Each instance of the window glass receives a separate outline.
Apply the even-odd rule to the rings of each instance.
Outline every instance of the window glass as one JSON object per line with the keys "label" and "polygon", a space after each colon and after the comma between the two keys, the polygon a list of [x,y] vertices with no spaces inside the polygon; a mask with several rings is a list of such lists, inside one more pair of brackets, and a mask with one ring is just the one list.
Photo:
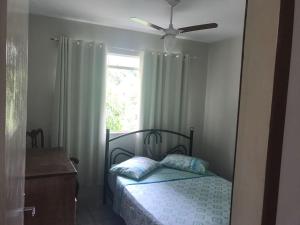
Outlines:
{"label": "window glass", "polygon": [[120,55],[108,55],[107,73],[106,114],[106,126],[113,132],[125,132],[137,130],[139,127],[139,109],[140,75],[139,67],[140,61],[139,57],[134,56]]}

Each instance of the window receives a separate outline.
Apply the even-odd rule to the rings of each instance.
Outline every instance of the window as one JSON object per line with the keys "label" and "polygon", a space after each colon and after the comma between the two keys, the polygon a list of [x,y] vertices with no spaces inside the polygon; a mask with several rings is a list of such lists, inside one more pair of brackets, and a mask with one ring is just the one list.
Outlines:
{"label": "window", "polygon": [[140,57],[127,55],[114,54],[110,53],[112,54],[108,54],[107,63],[107,72],[106,105],[106,124],[107,128],[111,130],[111,132],[126,132],[136,130],[139,128],[139,107],[140,85]]}

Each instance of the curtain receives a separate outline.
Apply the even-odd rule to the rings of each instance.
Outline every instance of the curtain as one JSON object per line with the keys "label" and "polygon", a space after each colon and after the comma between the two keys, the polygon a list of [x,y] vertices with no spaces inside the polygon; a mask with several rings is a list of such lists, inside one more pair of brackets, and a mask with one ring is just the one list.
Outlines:
{"label": "curtain", "polygon": [[103,175],[102,173],[104,166],[104,145],[105,127],[104,123],[105,101],[105,77],[106,59],[105,46],[101,43],[72,40],[63,36],[59,42],[54,104],[52,137],[51,142],[53,147],[59,146],[64,147],[70,156],[77,157],[80,161],[78,170],[79,182],[85,185],[97,185],[101,183]]}
{"label": "curtain", "polygon": [[[155,128],[160,129],[166,129],[179,132],[187,133],[188,129],[187,125],[188,109],[188,97],[189,70],[190,60],[189,56],[180,54],[167,54],[151,52],[145,52],[143,60],[143,70],[141,102],[141,129],[151,129]],[[175,145],[176,140],[173,140],[171,144]],[[161,152],[156,153],[161,155]]]}

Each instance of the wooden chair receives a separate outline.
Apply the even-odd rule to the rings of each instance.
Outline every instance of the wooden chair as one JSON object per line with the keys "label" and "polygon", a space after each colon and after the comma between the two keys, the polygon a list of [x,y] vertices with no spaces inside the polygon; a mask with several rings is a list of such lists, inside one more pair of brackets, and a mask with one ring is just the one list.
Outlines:
{"label": "wooden chair", "polygon": [[[31,140],[31,147],[34,148],[44,148],[44,134],[42,129],[34,129],[30,131],[28,131],[26,132],[26,136],[29,136]],[[40,135],[40,147],[38,144],[38,138]]]}
{"label": "wooden chair", "polygon": [[[42,129],[40,127],[39,129],[35,129],[26,132],[26,136],[30,137],[31,141],[31,147],[34,148],[44,148],[44,133]],[[78,168],[79,163],[79,159],[78,159],[75,157],[70,157],[70,159],[76,169]],[[76,198],[77,198],[79,190],[79,182],[77,178],[76,179]],[[39,139],[40,136],[40,141],[38,141]],[[40,146],[39,144],[40,142]]]}

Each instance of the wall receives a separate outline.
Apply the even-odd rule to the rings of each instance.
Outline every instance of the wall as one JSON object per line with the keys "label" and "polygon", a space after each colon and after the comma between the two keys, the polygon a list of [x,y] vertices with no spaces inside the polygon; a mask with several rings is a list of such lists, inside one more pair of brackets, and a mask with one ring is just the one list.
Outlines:
{"label": "wall", "polygon": [[295,0],[295,9],[293,42],[289,85],[286,116],[284,136],[280,182],[277,217],[277,225],[300,225],[300,182],[299,176],[300,166],[300,150],[299,152],[300,141],[299,137],[300,131],[300,121],[299,117],[300,113],[300,73],[299,75],[300,67],[300,2]]}
{"label": "wall", "polygon": [[[230,180],[232,176],[234,153],[234,145],[236,133],[236,125],[241,56],[242,48],[242,38],[235,38],[211,44],[205,44],[197,42],[179,40],[178,48],[182,51],[199,58],[191,60],[192,66],[192,75],[190,84],[189,115],[188,125],[195,128],[194,149],[194,154],[210,161],[213,170]],[[30,15],[29,56],[29,81],[28,104],[28,129],[41,127],[45,130],[46,142],[46,146],[49,146],[49,131],[51,127],[51,112],[54,89],[55,70],[57,49],[57,43],[50,40],[51,37],[63,34],[74,38],[92,40],[99,40],[105,42],[109,48],[114,47],[141,50],[148,49],[160,51],[163,47],[163,42],[155,35],[112,28],[64,20],[42,16]],[[205,133],[202,133],[204,127]]]}
{"label": "wall", "polygon": [[[198,58],[192,60],[192,75],[190,84],[189,115],[188,125],[195,127],[194,154],[210,161],[212,169],[228,179],[231,179],[233,166],[237,111],[242,41],[240,37],[208,45],[198,42],[178,40],[178,49]],[[45,132],[46,146],[49,146],[51,123],[51,117],[57,54],[57,43],[49,38],[61,35],[65,35],[77,39],[104,41],[110,50],[113,47],[139,50],[139,51],[147,49],[159,51],[163,50],[163,43],[158,36],[154,35],[100,26],[36,15],[30,15],[29,38],[29,62],[28,105],[28,129],[43,128]],[[88,193],[97,191],[81,191],[89,196],[82,197],[88,199],[95,198]]]}
{"label": "wall", "polygon": [[239,89],[241,69],[242,43],[242,37],[237,37],[232,39],[226,40],[209,45],[207,77],[206,96],[204,119],[203,138],[200,151],[201,152],[201,156],[210,162],[210,167],[213,171],[232,181],[234,160],[236,135],[237,115],[238,111]]}
{"label": "wall", "polygon": [[[49,133],[51,126],[51,113],[54,90],[55,71],[57,48],[57,42],[49,40],[52,37],[62,35],[70,36],[77,39],[96,40],[105,42],[109,48],[115,47],[120,48],[133,49],[141,51],[147,49],[161,51],[163,48],[163,43],[158,35],[148,34],[118,29],[83,23],[52,18],[43,16],[30,15],[29,38],[29,70],[28,113],[28,129],[39,128],[45,129],[46,143],[48,147],[50,138]],[[192,60],[192,75],[191,90],[192,96],[189,103],[190,119],[189,124],[195,127],[196,131],[195,135],[196,145],[198,144],[201,137],[204,108],[207,59],[207,45],[195,41],[178,40],[178,49],[193,56],[198,56],[198,59]]]}

